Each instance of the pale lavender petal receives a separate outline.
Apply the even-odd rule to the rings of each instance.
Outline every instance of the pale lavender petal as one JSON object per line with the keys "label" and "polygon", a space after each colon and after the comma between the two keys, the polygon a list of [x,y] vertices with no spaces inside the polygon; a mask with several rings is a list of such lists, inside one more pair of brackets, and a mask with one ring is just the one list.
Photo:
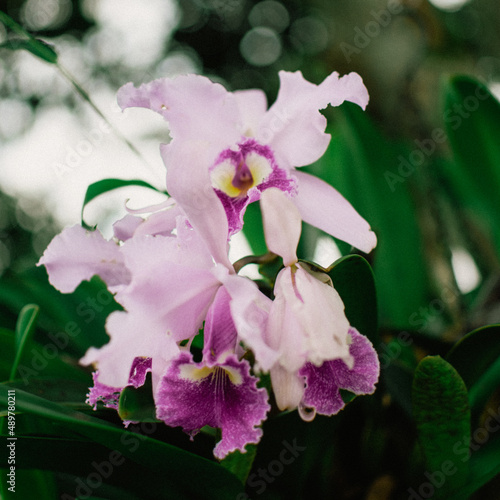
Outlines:
{"label": "pale lavender petal", "polygon": [[[134,384],[141,380],[141,374],[145,373],[143,367],[134,366],[134,360],[139,357],[152,359],[153,386],[162,374],[167,362],[179,354],[179,349],[174,339],[165,332],[161,325],[154,318],[138,313],[134,314],[122,311],[116,311],[109,316],[106,323],[106,330],[111,338],[109,342],[100,348],[91,347],[80,361],[81,365],[92,365],[99,370],[99,383],[114,388],[122,388],[130,383]],[[135,368],[131,379],[131,367]]]}
{"label": "pale lavender petal", "polygon": [[203,427],[208,425],[222,430],[222,438],[214,448],[214,455],[221,460],[229,453],[237,449],[244,452],[247,444],[258,443],[262,435],[262,430],[258,427],[265,418],[270,407],[267,401],[268,397],[265,389],[258,389],[256,385],[257,379],[250,375],[250,367],[247,361],[238,361],[235,355],[227,358],[222,365],[209,369],[201,363],[193,363],[191,353],[183,352],[173,362],[160,383],[155,398],[157,410],[157,417],[172,427],[181,426],[185,432],[193,436]]}
{"label": "pale lavender petal", "polygon": [[171,235],[177,224],[176,221],[179,216],[182,216],[182,211],[178,205],[176,205],[166,210],[162,210],[152,214],[138,227],[135,233],[135,236],[151,235],[160,235],[167,236]]}
{"label": "pale lavender petal", "polygon": [[88,231],[78,225],[64,230],[52,240],[37,265],[45,265],[49,276],[49,280],[52,285],[63,293],[72,293],[82,281],[89,280],[96,274],[111,288],[127,284],[130,280],[130,274],[124,264],[120,248],[115,242],[105,240],[99,231]]}
{"label": "pale lavender petal", "polygon": [[321,85],[316,85],[304,79],[300,72],[291,73],[280,71],[280,90],[276,101],[261,121],[257,138],[261,142],[271,145],[277,154],[277,159],[284,164],[280,166],[304,166],[312,163],[324,154],[330,140],[330,135],[324,133],[326,126],[326,118],[318,111],[325,108],[330,104],[338,106],[345,100],[350,100],[365,107],[368,95],[359,75],[352,73],[339,79],[337,73],[332,73]]}
{"label": "pale lavender petal", "polygon": [[120,219],[113,224],[113,231],[115,238],[121,241],[125,241],[130,238],[133,237],[134,233],[144,220],[140,217],[135,216],[131,214],[127,214],[121,219]]}
{"label": "pale lavender petal", "polygon": [[193,230],[186,230],[194,236],[183,241],[183,237],[135,237],[124,245],[123,252],[127,266],[131,270],[132,278],[130,285],[117,293],[116,300],[130,312],[136,312],[152,319],[160,325],[163,331],[178,341],[193,337],[201,326],[210,305],[220,284],[212,271],[214,267],[209,254],[198,254],[197,249],[197,240]]}
{"label": "pale lavender petal", "polygon": [[269,343],[266,337],[267,322],[272,301],[260,291],[254,282],[241,276],[225,274],[225,276],[221,273],[218,277],[231,297],[230,306],[233,320],[236,327],[239,339],[252,350],[255,356],[255,370],[268,371],[276,362],[279,353]]}
{"label": "pale lavender petal", "polygon": [[339,78],[338,73],[334,72],[325,79],[320,85],[323,90],[327,91],[330,98],[329,103],[333,106],[339,106],[345,101],[349,101],[359,105],[364,111],[369,101],[369,95],[367,90],[360,75],[354,72],[352,72]]}
{"label": "pale lavender petal", "polygon": [[379,377],[380,367],[377,353],[368,339],[362,335],[354,328],[350,328],[349,332],[352,338],[352,343],[350,347],[350,352],[355,361],[352,370],[340,359],[327,361],[318,367],[308,362],[298,373],[306,378],[306,388],[302,402],[304,406],[315,408],[318,413],[331,416],[341,410],[345,406],[338,390],[345,389],[357,395],[372,394]]}
{"label": "pale lavender petal", "polygon": [[237,338],[236,329],[231,314],[230,303],[231,297],[224,287],[220,287],[216,294],[215,298],[209,309],[205,320],[204,333],[204,339],[203,360],[206,365],[212,367],[222,358],[228,353],[234,353]]}
{"label": "pale lavender petal", "polygon": [[171,194],[177,201],[184,211],[191,225],[202,237],[214,259],[229,268],[233,267],[228,258],[228,223],[225,211],[222,204],[212,186],[209,175],[209,167],[213,162],[206,144],[199,142],[187,142],[181,147],[164,146],[161,150],[167,169],[167,188]]}
{"label": "pale lavender petal", "polygon": [[265,114],[267,109],[267,101],[265,93],[260,90],[251,90],[236,91],[233,95],[234,95],[236,99],[242,120],[241,120],[244,125],[244,130],[241,130],[241,135],[251,137],[255,135],[258,129],[259,123]]}
{"label": "pale lavender petal", "polygon": [[299,186],[298,195],[292,199],[300,211],[303,220],[333,236],[350,244],[366,253],[370,252],[377,245],[377,238],[367,221],[361,217],[348,201],[334,188],[320,179],[304,172],[295,171]]}
{"label": "pale lavender petal", "polygon": [[[220,84],[211,82],[208,78],[197,75],[184,75],[173,79],[165,78],[156,80],[142,85],[136,89],[130,82],[120,89],[117,96],[119,105],[123,109],[129,107],[142,107],[149,108],[161,114],[169,123],[171,138],[175,141],[179,139],[183,141],[199,140],[208,141],[212,147],[220,151],[237,141],[240,137],[240,117],[237,103],[235,97]],[[188,173],[190,167],[188,163],[182,165]]]}
{"label": "pale lavender petal", "polygon": [[297,264],[297,269],[285,268],[278,275],[274,289],[275,299],[272,304],[267,327],[267,338],[271,346],[280,352],[279,362],[287,371],[296,372],[308,361],[319,367],[326,360],[342,358],[349,364],[353,361],[349,353],[348,338],[349,324],[344,312],[344,305],[339,295],[334,288],[312,276]]}
{"label": "pale lavender petal", "polygon": [[304,395],[305,385],[304,377],[300,376],[293,372],[290,372],[277,363],[276,365],[271,368],[270,373],[272,388],[278,408],[283,411],[296,409],[299,405]]}
{"label": "pale lavender petal", "polygon": [[302,221],[301,216],[297,208],[289,198],[280,190],[276,188],[271,188],[262,193],[261,200],[261,205],[265,238],[268,249],[283,258],[283,262],[285,266],[290,266],[297,261],[296,249],[300,238]]}

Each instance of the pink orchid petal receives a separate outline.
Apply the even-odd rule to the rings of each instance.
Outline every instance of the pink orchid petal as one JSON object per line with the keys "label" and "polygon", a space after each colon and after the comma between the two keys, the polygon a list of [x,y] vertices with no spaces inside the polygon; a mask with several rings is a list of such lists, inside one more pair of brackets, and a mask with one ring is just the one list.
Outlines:
{"label": "pink orchid petal", "polygon": [[130,82],[120,89],[117,96],[119,105],[123,109],[129,107],[144,107],[160,113],[169,123],[171,140],[199,140],[208,141],[215,149],[220,150],[231,145],[239,139],[240,135],[238,124],[240,119],[236,99],[222,85],[211,82],[208,78],[197,75],[183,75],[173,79],[165,78],[156,80],[142,85],[136,89]]}
{"label": "pink orchid petal", "polygon": [[338,73],[333,73],[318,86],[305,80],[300,72],[293,73],[282,71],[279,74],[281,83],[279,93],[276,101],[266,114],[265,118],[261,121],[257,139],[265,143],[269,143],[277,154],[277,159],[283,163],[281,166],[304,166],[312,163],[324,154],[330,140],[330,135],[324,133],[326,126],[326,118],[318,111],[325,108],[330,104],[336,106],[340,105],[346,99],[365,107],[368,100],[368,94],[359,75],[352,73],[339,79]]}
{"label": "pink orchid petal", "polygon": [[154,317],[165,333],[169,332],[177,342],[191,337],[198,333],[210,305],[220,284],[212,273],[213,263],[207,260],[207,255],[199,255],[194,251],[196,243],[194,239],[183,242],[174,237],[145,237],[131,239],[122,249],[127,266],[131,270],[132,278],[130,285],[116,295],[117,301],[130,311],[137,311],[146,316]]}
{"label": "pink orchid petal", "polygon": [[267,337],[270,345],[280,352],[279,362],[283,368],[292,373],[300,369],[307,361],[319,366],[326,360],[341,358],[350,364],[352,359],[349,353],[348,340],[347,336],[349,325],[344,312],[344,305],[340,297],[334,288],[322,282],[305,271],[297,264],[297,269],[287,268],[281,270],[277,278],[274,291],[275,297],[270,311],[267,329]]}
{"label": "pink orchid petal", "polygon": [[152,214],[139,226],[135,232],[135,236],[154,235],[161,235],[166,236],[171,235],[176,226],[176,221],[178,217],[182,215],[182,211],[178,205],[176,205],[166,210],[162,210]]}
{"label": "pink orchid petal", "polygon": [[214,300],[207,313],[204,329],[204,339],[203,360],[206,365],[212,367],[228,353],[234,353],[237,339],[236,329],[231,315],[230,302],[231,298],[225,287],[220,287],[217,292]]}
{"label": "pink orchid petal", "polygon": [[268,249],[273,252],[282,257],[285,266],[289,266],[297,262],[297,258],[296,251],[300,236],[302,220],[299,211],[292,201],[278,188],[269,188],[262,193],[260,202],[262,211],[265,238]]}
{"label": "pink orchid petal", "polygon": [[219,274],[218,277],[231,297],[230,306],[233,320],[237,330],[238,336],[254,353],[256,363],[253,369],[267,372],[275,363],[278,357],[278,352],[270,346],[266,338],[266,331],[268,316],[272,301],[262,293],[254,282],[248,279],[234,274],[230,275],[226,270],[226,275]]}
{"label": "pink orchid petal", "polygon": [[113,224],[113,233],[116,238],[121,241],[125,241],[133,236],[137,228],[143,223],[144,219],[130,214],[126,214],[122,219],[120,219]]}
{"label": "pink orchid petal", "polygon": [[99,231],[88,231],[78,225],[64,230],[52,240],[39,262],[38,265],[45,265],[49,276],[49,280],[52,285],[63,293],[72,293],[82,281],[89,280],[95,275],[99,275],[111,289],[127,284],[130,280],[130,275],[124,264],[123,258],[120,251],[120,247],[114,242],[105,240]]}
{"label": "pink orchid petal", "polygon": [[210,154],[205,143],[195,142],[185,142],[182,147],[163,146],[161,151],[167,168],[167,189],[182,207],[191,225],[202,237],[216,262],[222,263],[229,268],[233,268],[228,258],[228,223],[226,213],[222,204],[212,187],[209,175],[208,167],[211,163]]}
{"label": "pink orchid petal", "polygon": [[244,128],[240,134],[250,137],[254,136],[257,132],[260,121],[264,116],[267,110],[267,101],[265,93],[260,90],[245,90],[241,91],[237,91],[233,94],[237,102],[242,123],[244,124]]}
{"label": "pink orchid petal", "polygon": [[296,171],[294,172],[299,182],[299,193],[293,200],[300,212],[303,220],[333,236],[350,244],[366,253],[370,252],[377,244],[376,234],[371,230],[367,221],[361,217],[347,200],[334,188],[322,180],[304,172]]}
{"label": "pink orchid petal", "polygon": [[133,314],[122,311],[116,311],[109,316],[106,323],[106,330],[111,338],[109,342],[99,349],[91,347],[80,361],[82,365],[93,365],[99,370],[99,383],[115,388],[124,388],[129,382],[130,373],[135,357],[153,358],[152,366],[153,382],[158,380],[167,362],[178,354],[179,350],[176,343],[161,327],[154,319],[141,314]]}

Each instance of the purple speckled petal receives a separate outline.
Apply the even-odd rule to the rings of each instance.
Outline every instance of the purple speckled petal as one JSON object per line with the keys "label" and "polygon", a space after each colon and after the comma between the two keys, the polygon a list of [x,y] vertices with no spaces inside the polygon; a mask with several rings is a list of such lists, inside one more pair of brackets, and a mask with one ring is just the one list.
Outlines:
{"label": "purple speckled petal", "polygon": [[248,361],[238,361],[234,355],[227,358],[224,363],[211,369],[205,367],[203,363],[193,363],[191,353],[183,352],[173,362],[160,383],[155,399],[157,408],[157,417],[172,427],[181,426],[185,432],[193,436],[206,425],[222,429],[222,439],[217,443],[213,454],[220,459],[237,449],[243,452],[246,444],[259,442],[263,431],[257,427],[265,418],[270,407],[267,401],[268,397],[265,389],[258,389],[256,385],[257,379],[250,375]]}
{"label": "purple speckled petal", "polygon": [[129,381],[129,385],[132,385],[135,389],[143,385],[144,385],[147,373],[152,371],[152,359],[147,357],[136,357],[133,362],[130,372]]}
{"label": "purple speckled petal", "polygon": [[93,407],[94,411],[97,407],[97,402],[101,400],[105,407],[117,409],[120,395],[122,388],[112,387],[99,382],[99,371],[95,371],[92,375],[94,384],[90,389],[87,398],[86,403]]}
{"label": "purple speckled petal", "polygon": [[[96,371],[92,374],[94,385],[88,392],[86,403],[96,409],[98,401],[101,401],[105,407],[117,409],[120,395],[123,388],[109,386],[99,382],[99,371]],[[129,384],[136,388],[144,385],[147,373],[151,371],[152,363],[151,358],[141,357],[136,357],[133,361],[129,378]]]}
{"label": "purple speckled petal", "polygon": [[350,347],[350,353],[354,360],[354,366],[350,370],[341,359],[324,362],[319,368],[309,362],[299,371],[299,375],[306,377],[306,387],[302,403],[306,407],[315,408],[318,413],[326,415],[332,415],[337,413],[345,406],[338,389],[348,390],[358,395],[371,394],[375,391],[375,385],[378,380],[380,369],[377,353],[368,339],[351,327],[348,331],[352,337],[352,343]]}

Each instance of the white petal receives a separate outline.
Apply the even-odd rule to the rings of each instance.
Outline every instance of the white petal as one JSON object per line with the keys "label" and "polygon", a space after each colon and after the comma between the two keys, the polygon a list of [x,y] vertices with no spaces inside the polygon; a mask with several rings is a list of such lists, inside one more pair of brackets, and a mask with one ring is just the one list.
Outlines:
{"label": "white petal", "polygon": [[290,199],[282,191],[277,188],[269,188],[262,193],[260,202],[262,211],[264,230],[266,242],[269,250],[281,256],[285,266],[289,266],[298,261],[296,251],[301,232],[301,216],[298,209]]}

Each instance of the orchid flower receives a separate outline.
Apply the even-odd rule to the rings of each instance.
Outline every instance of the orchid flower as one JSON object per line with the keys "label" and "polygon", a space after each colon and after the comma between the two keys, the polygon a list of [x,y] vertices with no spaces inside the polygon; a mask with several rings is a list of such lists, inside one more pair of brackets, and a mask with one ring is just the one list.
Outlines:
{"label": "orchid flower", "polygon": [[325,133],[326,118],[318,111],[330,105],[337,106],[346,100],[356,103],[364,109],[368,102],[368,93],[359,75],[354,72],[340,78],[338,73],[332,73],[318,86],[305,80],[300,72],[291,73],[283,71],[279,73],[281,85],[276,101],[268,110],[264,93],[259,90],[248,90],[231,93],[222,86],[202,76],[191,75],[159,79],[136,88],[130,83],[122,87],[118,94],[118,101],[122,109],[135,106],[149,108],[159,113],[168,121],[172,140],[160,149],[167,169],[167,188],[183,209],[192,226],[196,228],[206,241],[215,260],[227,264],[227,238],[242,228],[244,210],[248,204],[259,199],[265,190],[274,187],[290,195],[303,220],[368,253],[376,244],[376,238],[369,225],[335,189],[319,179],[296,169],[314,162],[323,155],[331,138]]}
{"label": "orchid flower", "polygon": [[[246,444],[258,442],[262,433],[258,427],[269,409],[266,390],[256,388],[256,378],[250,375],[250,363],[239,359],[243,352],[238,343],[244,337],[252,346],[253,338],[263,335],[270,300],[261,293],[255,283],[214,262],[204,242],[183,216],[177,216],[175,234],[165,235],[169,226],[164,222],[140,222],[127,215],[114,228],[121,241],[106,241],[98,231],[87,231],[79,225],[66,229],[50,243],[39,263],[46,266],[51,284],[65,293],[73,291],[80,282],[98,274],[115,294],[116,300],[125,310],[113,312],[107,319],[106,329],[111,338],[110,342],[99,349],[91,347],[79,363],[97,366],[87,402],[94,407],[101,400],[106,407],[117,408],[119,395],[125,386],[139,387],[144,384],[147,371],[152,373],[153,391],[159,417],[172,426],[180,425],[193,436],[204,424],[222,428],[223,438],[214,452],[220,458],[237,448],[243,451]],[[188,349],[192,340],[205,321],[205,345],[202,365],[194,363]],[[181,400],[174,395],[181,387],[187,395],[200,394],[200,400],[188,399],[192,405],[187,421],[179,413]],[[273,362],[274,354],[270,349],[257,345],[257,353],[268,364]],[[145,226],[160,231],[157,235],[142,234]],[[180,347],[182,341],[188,339],[187,347]],[[237,337],[237,330],[242,331],[242,337]],[[205,422],[199,427],[192,422]],[[184,377],[187,372],[195,378]]]}
{"label": "orchid flower", "polygon": [[301,231],[301,219],[299,211],[287,196],[278,189],[268,189],[261,197],[265,237],[269,250],[281,256],[285,267],[277,276],[274,291],[275,298],[270,309],[266,335],[267,344],[278,353],[277,362],[270,368],[271,380],[278,407],[283,410],[298,408],[303,419],[310,420],[317,412],[330,415],[339,411],[343,406],[339,388],[349,389],[358,394],[373,393],[379,372],[379,362],[375,351],[369,340],[350,326],[344,312],[344,304],[327,275],[313,276],[306,266],[297,260],[296,249]]}
{"label": "orchid flower", "polygon": [[245,453],[245,446],[250,443],[258,443],[262,435],[262,430],[257,427],[265,418],[270,407],[267,401],[268,397],[265,389],[256,389],[257,378],[250,375],[250,366],[247,360],[239,360],[237,354],[237,336],[229,305],[230,297],[225,288],[220,288],[208,312],[204,330],[203,362],[195,363],[189,350],[182,352],[172,363],[160,382],[156,397],[157,417],[170,426],[180,426],[192,437],[203,427],[208,425],[222,430],[222,438],[213,451],[218,459],[237,449]]}

